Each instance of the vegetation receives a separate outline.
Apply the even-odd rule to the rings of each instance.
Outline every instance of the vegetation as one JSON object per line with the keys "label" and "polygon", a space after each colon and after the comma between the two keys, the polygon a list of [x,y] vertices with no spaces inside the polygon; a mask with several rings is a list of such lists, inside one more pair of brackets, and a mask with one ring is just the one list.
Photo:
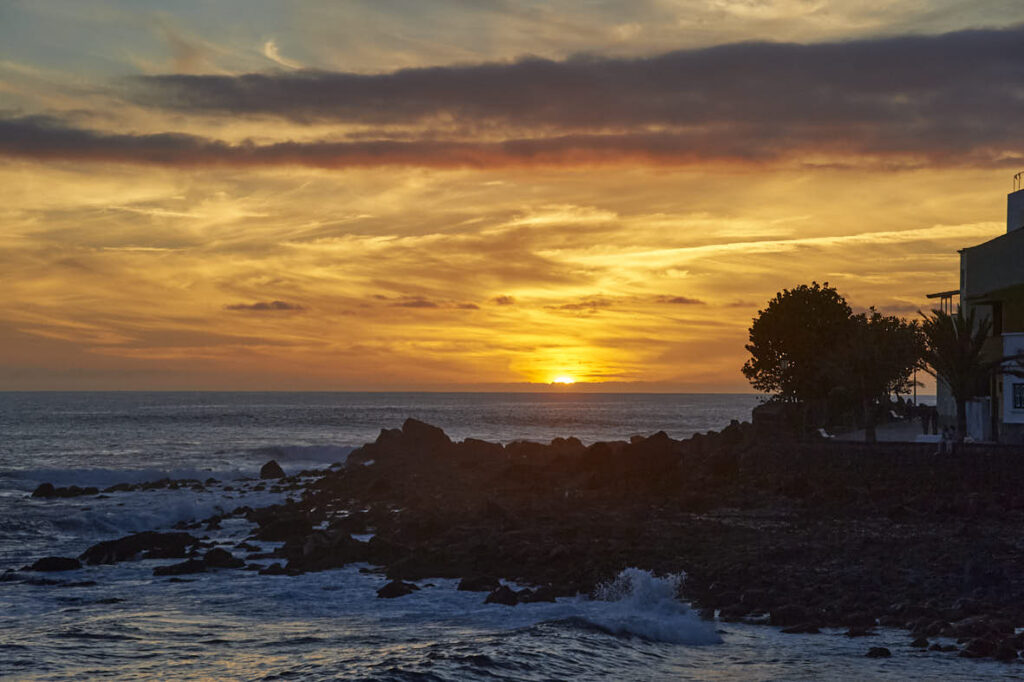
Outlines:
{"label": "vegetation", "polygon": [[918,323],[893,316],[884,316],[872,307],[868,312],[851,316],[847,339],[837,350],[835,374],[861,406],[866,442],[875,442],[879,408],[892,393],[908,393],[912,386],[914,369],[918,366],[924,350],[924,341]]}
{"label": "vegetation", "polygon": [[847,335],[851,313],[850,307],[834,287],[814,283],[780,291],[758,315],[749,330],[749,342],[745,348],[752,354],[741,370],[756,389],[774,394],[776,399],[788,402],[814,403],[825,400],[836,384],[827,358],[828,350],[836,348]]}
{"label": "vegetation", "polygon": [[751,356],[742,371],[755,388],[772,394],[775,400],[801,403],[804,407],[805,427],[825,425],[827,415],[840,406],[859,411],[868,442],[875,441],[879,408],[893,392],[909,392],[913,372],[920,362],[924,348],[919,324],[893,316],[884,316],[872,307],[867,313],[853,314],[845,299],[834,287],[814,283],[780,291],[753,321],[747,346]]}
{"label": "vegetation", "polygon": [[948,387],[956,405],[956,439],[961,444],[966,434],[966,403],[972,397],[985,391],[985,385],[993,373],[1000,370],[1009,359],[985,360],[984,345],[991,329],[991,321],[986,317],[978,319],[975,307],[965,314],[959,306],[955,315],[934,309],[930,314],[921,313],[924,319],[921,326],[926,342],[923,357],[926,371],[944,382]]}

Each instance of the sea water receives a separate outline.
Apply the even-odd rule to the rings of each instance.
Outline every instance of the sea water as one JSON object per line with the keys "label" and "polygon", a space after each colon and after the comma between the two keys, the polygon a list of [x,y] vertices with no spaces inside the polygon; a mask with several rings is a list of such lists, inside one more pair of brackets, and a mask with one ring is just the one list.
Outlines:
{"label": "sea water", "polygon": [[[153,567],[171,561],[124,562],[54,574],[36,574],[38,584],[0,581],[0,679],[198,679],[536,680],[565,679],[969,679],[1022,676],[1017,666],[913,650],[905,632],[884,630],[870,639],[847,639],[837,630],[818,635],[784,635],[773,627],[703,621],[675,596],[684,574],[659,576],[629,568],[593,594],[513,607],[483,603],[483,594],[457,591],[452,580],[420,580],[421,590],[393,601],[375,597],[385,579],[358,566],[292,577],[233,570],[192,575],[179,582],[152,576]],[[255,506],[281,501],[286,494],[252,490],[250,480],[266,460],[277,459],[289,474],[342,462],[354,447],[374,439],[381,428],[396,428],[410,415],[442,427],[454,438],[547,440],[572,434],[589,443],[663,431],[678,439],[748,417],[758,398],[747,395],[207,393],[0,393],[0,569],[20,567],[46,555],[74,556],[95,542],[142,530],[166,530],[179,521],[197,520],[244,505]],[[84,486],[155,480],[166,477],[220,480],[203,491],[163,489],[49,500],[30,497],[39,482]],[[248,537],[252,527],[242,519],[230,519],[207,533],[213,541],[236,543]],[[892,659],[866,659],[868,646],[889,646]]]}

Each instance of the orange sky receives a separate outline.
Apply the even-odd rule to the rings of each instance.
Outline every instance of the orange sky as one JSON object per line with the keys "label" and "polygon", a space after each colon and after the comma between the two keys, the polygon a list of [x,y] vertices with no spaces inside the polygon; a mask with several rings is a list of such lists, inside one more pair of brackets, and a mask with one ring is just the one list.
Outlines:
{"label": "orange sky", "polygon": [[[598,3],[586,13],[573,3],[354,3],[346,7],[296,2],[291,15],[256,2],[246,19],[184,3],[177,14],[129,2],[15,3],[0,16],[0,235],[0,389],[215,389],[466,390],[524,388],[566,376],[610,390],[747,391],[740,369],[751,316],[778,290],[814,279],[834,283],[852,304],[914,317],[928,293],[958,286],[958,249],[1003,232],[1005,199],[1024,148],[1008,125],[1021,117],[1022,29],[940,35],[947,31],[1015,26],[1024,16],[1004,3],[976,3],[954,20],[949,2],[879,3],[771,2]],[[800,45],[734,44],[767,39],[797,41]]]}

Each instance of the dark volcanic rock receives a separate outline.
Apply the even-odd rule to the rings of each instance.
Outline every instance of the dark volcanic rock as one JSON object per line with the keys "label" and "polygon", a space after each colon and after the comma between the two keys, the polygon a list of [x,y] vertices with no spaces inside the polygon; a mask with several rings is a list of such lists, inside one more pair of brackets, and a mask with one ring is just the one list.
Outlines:
{"label": "dark volcanic rock", "polygon": [[44,572],[52,572],[74,570],[81,568],[82,564],[77,558],[55,557],[46,557],[38,560],[31,565],[28,570]]}
{"label": "dark volcanic rock", "polygon": [[280,465],[274,460],[270,460],[260,469],[260,479],[278,479],[285,478],[286,474]]}
{"label": "dark volcanic rock", "polygon": [[51,483],[43,483],[38,486],[33,493],[32,497],[47,498],[66,498],[99,494],[99,488],[91,486],[83,488],[75,485],[55,488]]}
{"label": "dark volcanic rock", "polygon": [[289,539],[281,551],[289,559],[287,568],[300,571],[317,571],[343,567],[350,563],[366,561],[368,556],[368,544],[356,540],[346,533],[334,531],[316,531],[307,536]]}
{"label": "dark volcanic rock", "polygon": [[887,658],[892,656],[891,652],[888,648],[884,647],[871,647],[867,653],[866,656],[870,658]]}
{"label": "dark volcanic rock", "polygon": [[32,497],[45,498],[49,498],[56,497],[56,490],[52,483],[44,482],[37,487],[33,492]]}
{"label": "dark volcanic rock", "polygon": [[414,584],[398,580],[394,580],[377,590],[378,598],[395,598],[407,595],[420,589]]}
{"label": "dark volcanic rock", "polygon": [[101,542],[88,549],[78,558],[86,564],[110,564],[132,559],[144,552],[143,558],[186,558],[187,548],[195,545],[200,541],[188,533],[180,532],[158,532],[148,531],[124,537],[117,540]]}
{"label": "dark volcanic rock", "polygon": [[279,563],[274,563],[267,567],[259,570],[259,575],[287,575],[290,573]]}
{"label": "dark volcanic rock", "polygon": [[514,606],[519,603],[519,599],[517,593],[507,586],[503,585],[489,593],[484,603],[496,603],[510,606]]}
{"label": "dark volcanic rock", "polygon": [[263,523],[255,535],[260,539],[270,541],[287,541],[294,538],[304,537],[312,533],[312,523],[305,515],[299,514],[288,515],[269,519]]}
{"label": "dark volcanic rock", "polygon": [[788,604],[770,610],[770,624],[778,626],[792,626],[802,624],[811,620],[806,609],[796,604]]}
{"label": "dark volcanic rock", "polygon": [[206,572],[207,566],[204,561],[197,559],[190,559],[180,563],[154,568],[153,576],[173,576]]}
{"label": "dark volcanic rock", "polygon": [[222,548],[213,548],[206,553],[203,558],[203,563],[207,566],[213,568],[240,568],[245,565],[245,561],[239,558],[234,557],[230,552]]}

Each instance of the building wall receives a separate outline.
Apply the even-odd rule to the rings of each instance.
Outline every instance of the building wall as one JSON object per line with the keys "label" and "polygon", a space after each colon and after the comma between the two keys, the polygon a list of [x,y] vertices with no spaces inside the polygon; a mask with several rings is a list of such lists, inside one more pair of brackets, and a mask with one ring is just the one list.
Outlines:
{"label": "building wall", "polygon": [[[1001,417],[1004,424],[1020,424],[1024,428],[1024,377],[1019,377],[1004,373],[1002,377],[1003,398],[1003,408]],[[1003,349],[1004,357],[1024,353],[1024,333],[1003,334]]]}
{"label": "building wall", "polygon": [[[1024,281],[1024,229],[1002,235],[982,244],[961,250],[961,300],[963,304],[971,305],[973,299],[982,298],[993,292],[1019,287]],[[1004,324],[1004,331],[1024,331],[1024,320],[1020,320],[1022,328],[1010,329]]]}

